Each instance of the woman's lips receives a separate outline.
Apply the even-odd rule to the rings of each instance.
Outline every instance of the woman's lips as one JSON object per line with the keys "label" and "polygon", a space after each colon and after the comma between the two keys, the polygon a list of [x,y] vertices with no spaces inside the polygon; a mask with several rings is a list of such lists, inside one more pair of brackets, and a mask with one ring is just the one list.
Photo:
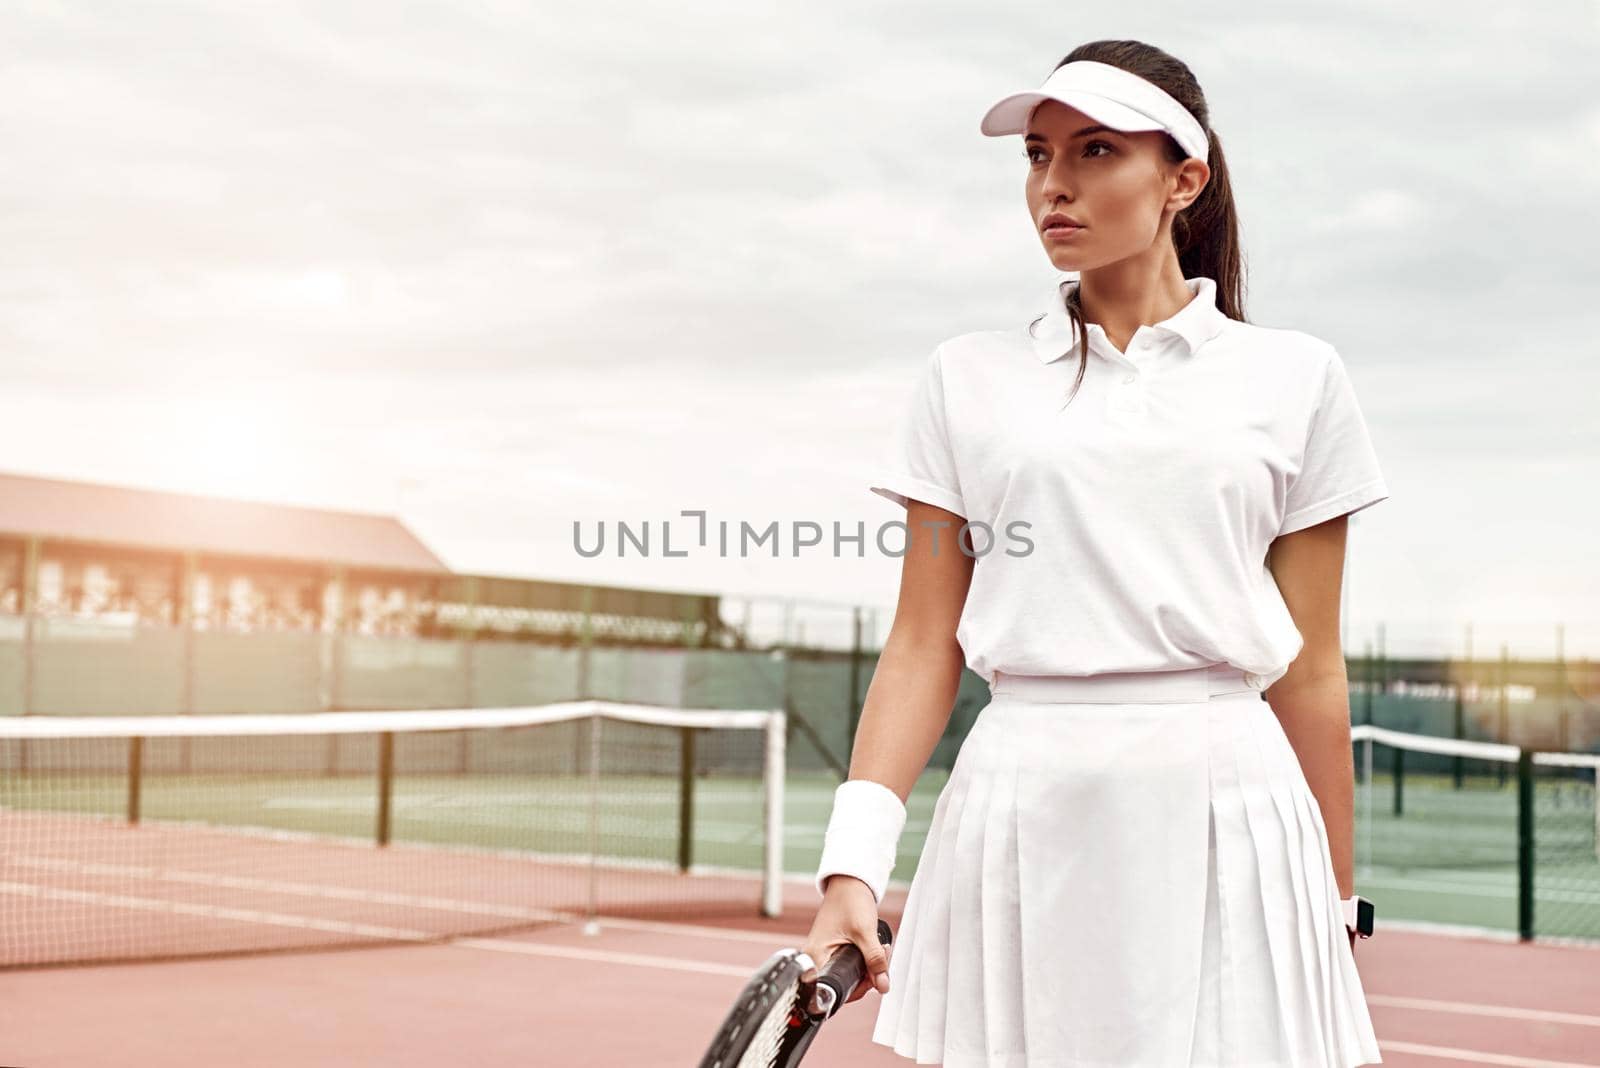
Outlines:
{"label": "woman's lips", "polygon": [[1083,230],[1082,226],[1054,225],[1043,230],[1044,237],[1052,239],[1070,238]]}

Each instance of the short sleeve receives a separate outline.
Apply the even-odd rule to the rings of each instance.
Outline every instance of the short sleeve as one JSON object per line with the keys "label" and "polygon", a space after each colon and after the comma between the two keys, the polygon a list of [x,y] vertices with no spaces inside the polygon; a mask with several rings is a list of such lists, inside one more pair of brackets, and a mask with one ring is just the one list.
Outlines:
{"label": "short sleeve", "polygon": [[1310,420],[1300,471],[1288,483],[1284,518],[1279,530],[1280,535],[1308,527],[1342,515],[1353,514],[1390,496],[1370,436],[1342,358],[1333,350],[1326,364],[1319,402]]}
{"label": "short sleeve", "polygon": [[936,348],[927,361],[913,389],[909,403],[902,413],[890,454],[874,475],[870,490],[907,507],[909,499],[921,500],[966,518],[966,508],[960,488],[947,418],[941,349]]}

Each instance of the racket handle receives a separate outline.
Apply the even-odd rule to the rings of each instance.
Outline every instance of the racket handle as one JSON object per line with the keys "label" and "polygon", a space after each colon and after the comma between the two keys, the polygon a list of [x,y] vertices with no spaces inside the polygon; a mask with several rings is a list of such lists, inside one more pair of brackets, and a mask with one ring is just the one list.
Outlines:
{"label": "racket handle", "polygon": [[[815,1015],[824,1019],[833,1016],[868,972],[865,959],[859,948],[852,942],[843,946],[820,968],[817,976],[814,1002],[818,1010]],[[877,924],[877,934],[881,944],[887,945],[892,942],[892,932],[887,922],[879,918]]]}

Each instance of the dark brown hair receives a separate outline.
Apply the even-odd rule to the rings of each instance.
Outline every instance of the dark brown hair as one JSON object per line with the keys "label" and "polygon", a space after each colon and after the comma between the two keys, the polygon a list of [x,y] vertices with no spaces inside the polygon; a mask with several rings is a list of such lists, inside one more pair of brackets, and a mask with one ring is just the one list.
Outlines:
{"label": "dark brown hair", "polygon": [[[1216,281],[1216,306],[1229,318],[1245,322],[1243,300],[1243,256],[1232,188],[1220,139],[1209,123],[1209,108],[1193,72],[1183,62],[1156,47],[1136,40],[1098,40],[1078,46],[1057,64],[1057,68],[1073,61],[1090,60],[1117,67],[1155,84],[1188,109],[1206,131],[1210,143],[1207,160],[1211,177],[1197,199],[1172,218],[1172,237],[1184,279],[1205,276]],[[1079,339],[1080,365],[1071,392],[1075,394],[1087,367],[1087,331],[1076,287],[1066,305]],[[1188,155],[1169,134],[1165,138],[1168,160],[1178,164]]]}

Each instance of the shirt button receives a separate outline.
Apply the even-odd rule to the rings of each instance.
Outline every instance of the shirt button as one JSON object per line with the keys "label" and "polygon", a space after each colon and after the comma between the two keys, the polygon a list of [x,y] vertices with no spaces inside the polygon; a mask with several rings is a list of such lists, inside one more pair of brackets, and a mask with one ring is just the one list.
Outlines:
{"label": "shirt button", "polygon": [[1262,677],[1254,673],[1246,672],[1243,677],[1247,685],[1254,687],[1262,681]]}
{"label": "shirt button", "polygon": [[1124,384],[1131,384],[1135,382],[1138,375],[1130,373],[1125,376],[1123,380]]}

